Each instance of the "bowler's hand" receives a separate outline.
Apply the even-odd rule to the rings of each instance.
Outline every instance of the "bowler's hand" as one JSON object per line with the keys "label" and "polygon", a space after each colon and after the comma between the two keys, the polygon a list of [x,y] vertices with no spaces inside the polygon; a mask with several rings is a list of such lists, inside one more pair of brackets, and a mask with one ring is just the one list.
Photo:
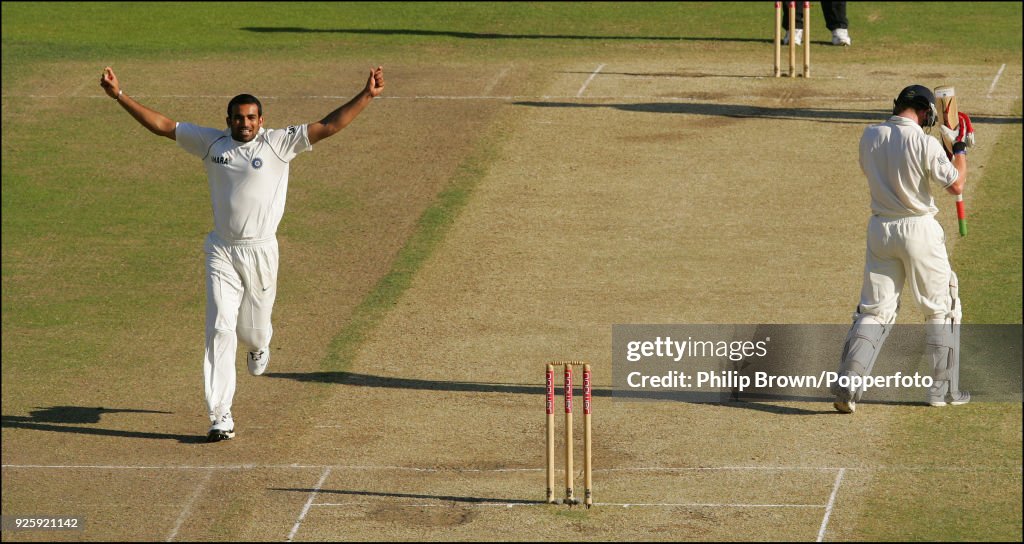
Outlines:
{"label": "bowler's hand", "polygon": [[370,96],[375,98],[381,94],[384,87],[384,81],[383,68],[379,65],[376,69],[371,70],[369,78],[368,78],[365,90]]}
{"label": "bowler's hand", "polygon": [[100,85],[105,90],[106,94],[112,98],[117,99],[121,90],[119,82],[111,67],[105,67],[100,79]]}

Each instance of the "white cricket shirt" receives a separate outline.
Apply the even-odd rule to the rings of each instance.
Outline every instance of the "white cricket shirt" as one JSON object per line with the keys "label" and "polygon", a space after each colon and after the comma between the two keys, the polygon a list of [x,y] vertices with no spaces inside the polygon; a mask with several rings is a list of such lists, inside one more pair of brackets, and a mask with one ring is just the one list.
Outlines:
{"label": "white cricket shirt", "polygon": [[907,118],[893,115],[884,123],[872,125],[866,128],[860,142],[860,165],[868,181],[871,197],[871,207],[874,214],[890,218],[930,215],[935,215],[939,211],[930,192],[929,182],[933,181],[946,188],[955,182],[959,174],[954,165],[950,162],[938,140],[925,133],[917,123]]}
{"label": "white cricket shirt", "polygon": [[177,123],[175,136],[178,145],[189,153],[202,159],[207,172],[214,218],[214,232],[226,242],[263,240],[273,238],[284,213],[289,173],[289,162],[300,153],[311,149],[306,125],[290,126],[285,129],[261,129],[253,140],[243,143],[234,140],[229,129],[219,130],[186,123]]}

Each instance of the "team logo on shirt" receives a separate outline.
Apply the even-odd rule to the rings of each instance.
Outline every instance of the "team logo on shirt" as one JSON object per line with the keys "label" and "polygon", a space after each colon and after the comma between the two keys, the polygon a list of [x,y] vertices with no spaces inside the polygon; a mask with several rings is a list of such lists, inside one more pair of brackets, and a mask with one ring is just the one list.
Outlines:
{"label": "team logo on shirt", "polygon": [[253,159],[251,165],[252,163],[253,168],[258,169],[262,167],[263,163],[262,159],[257,157]]}

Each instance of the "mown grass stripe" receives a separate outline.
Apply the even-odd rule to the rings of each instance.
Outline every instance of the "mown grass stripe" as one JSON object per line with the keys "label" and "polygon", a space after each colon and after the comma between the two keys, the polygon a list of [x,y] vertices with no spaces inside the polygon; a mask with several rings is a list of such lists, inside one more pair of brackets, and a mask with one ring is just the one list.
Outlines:
{"label": "mown grass stripe", "polygon": [[440,193],[435,202],[426,209],[419,219],[414,231],[397,255],[390,270],[378,282],[355,309],[349,322],[332,340],[322,366],[323,370],[334,371],[347,370],[359,349],[369,334],[381,321],[411,284],[415,275],[430,257],[443,239],[468,201],[474,189],[487,173],[493,158],[496,154],[501,138],[492,131],[491,135],[482,137],[477,147],[457,168],[447,188]]}

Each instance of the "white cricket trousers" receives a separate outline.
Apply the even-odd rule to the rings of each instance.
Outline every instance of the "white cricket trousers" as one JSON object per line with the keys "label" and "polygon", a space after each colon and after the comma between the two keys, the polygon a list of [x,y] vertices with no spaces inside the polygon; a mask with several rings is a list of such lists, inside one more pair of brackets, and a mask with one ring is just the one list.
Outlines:
{"label": "white cricket trousers", "polygon": [[867,228],[867,246],[859,313],[876,316],[882,323],[890,323],[895,320],[903,287],[908,284],[915,300],[929,322],[940,322],[945,319],[951,308],[952,302],[950,283],[952,271],[946,250],[944,232],[933,216],[916,216],[904,218],[887,218],[872,215]]}
{"label": "white cricket trousers", "polygon": [[268,348],[272,336],[271,313],[275,302],[279,254],[277,238],[240,242],[226,242],[211,231],[203,245],[206,256],[206,312],[204,372],[205,396],[211,421],[230,411],[236,386],[236,354],[239,341],[250,351]]}

